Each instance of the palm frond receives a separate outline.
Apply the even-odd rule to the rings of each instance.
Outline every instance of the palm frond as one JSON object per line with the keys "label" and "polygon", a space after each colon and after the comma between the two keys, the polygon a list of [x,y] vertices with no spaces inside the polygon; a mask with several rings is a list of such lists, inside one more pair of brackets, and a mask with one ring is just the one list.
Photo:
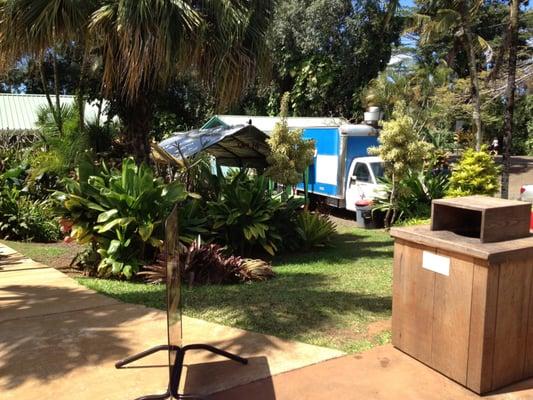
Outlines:
{"label": "palm frond", "polygon": [[39,56],[52,49],[72,41],[89,41],[100,54],[103,65],[103,88],[106,93],[120,96],[129,101],[134,101],[145,94],[161,89],[177,74],[193,70],[217,90],[220,108],[237,99],[246,86],[267,63],[266,36],[276,0],[199,0],[194,2],[183,0],[164,0],[142,1],[116,0],[0,0],[0,62],[5,66],[10,65],[26,55]]}
{"label": "palm frond", "polygon": [[96,0],[81,1],[77,0],[1,0],[0,5],[0,54],[3,54],[0,67],[5,68],[22,57],[28,55],[38,57],[48,50],[82,38],[88,25],[89,17],[96,5]]}

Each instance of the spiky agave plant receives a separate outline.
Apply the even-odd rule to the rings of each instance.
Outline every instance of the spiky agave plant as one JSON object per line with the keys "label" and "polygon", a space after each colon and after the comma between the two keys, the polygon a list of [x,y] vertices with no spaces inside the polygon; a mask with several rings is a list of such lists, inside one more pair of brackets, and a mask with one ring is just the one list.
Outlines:
{"label": "spiky agave plant", "polygon": [[324,247],[329,244],[332,237],[336,232],[336,226],[327,215],[305,211],[298,215],[296,222],[296,231],[300,237],[302,247],[308,249],[314,247]]}

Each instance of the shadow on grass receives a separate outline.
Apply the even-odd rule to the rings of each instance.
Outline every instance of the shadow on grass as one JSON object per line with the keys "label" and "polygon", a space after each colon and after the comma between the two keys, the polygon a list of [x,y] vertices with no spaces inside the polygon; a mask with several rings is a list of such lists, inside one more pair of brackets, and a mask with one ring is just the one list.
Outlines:
{"label": "shadow on grass", "polygon": [[357,234],[353,232],[336,234],[331,241],[332,245],[324,248],[312,249],[285,254],[275,258],[273,261],[274,266],[286,263],[321,262],[348,262],[353,263],[365,258],[377,260],[391,259],[393,255],[392,240],[387,234],[380,231],[370,231],[366,233]]}
{"label": "shadow on grass", "polygon": [[347,317],[363,321],[366,317],[386,317],[390,315],[392,301],[390,295],[370,294],[345,290],[333,290],[327,287],[328,276],[321,274],[306,274],[296,273],[283,275],[269,282],[249,285],[226,287],[222,290],[212,287],[203,287],[185,291],[184,308],[187,313],[199,318],[206,317],[221,323],[229,322],[234,326],[254,331],[292,339],[301,335],[329,328],[337,323],[340,317]]}
{"label": "shadow on grass", "polygon": [[[267,282],[233,285],[209,285],[183,289],[184,313],[190,316],[257,332],[293,339],[316,333],[339,326],[346,329],[378,319],[390,317],[392,300],[390,291],[392,252],[392,242],[386,233],[380,232],[365,232],[359,233],[343,233],[336,236],[335,247],[291,254],[276,259],[274,263],[277,277]],[[136,283],[117,283],[110,285],[90,279],[80,279],[81,283],[125,302],[142,304],[161,309],[165,308],[165,286],[152,286]]]}
{"label": "shadow on grass", "polygon": [[[202,286],[184,290],[184,311],[186,315],[262,333],[293,339],[298,336],[330,327],[338,321],[339,316],[360,320],[390,317],[392,300],[390,295],[366,293],[349,290],[333,290],[329,284],[331,279],[327,274],[309,273],[285,273],[268,282],[238,285],[210,286]],[[157,286],[158,290],[143,293],[136,290],[136,285],[131,284],[129,289],[106,293],[122,301],[147,305],[161,309],[165,308],[165,286]]]}
{"label": "shadow on grass", "polygon": [[390,317],[392,305],[391,288],[392,241],[389,235],[381,231],[353,231],[340,233],[333,239],[334,247],[283,255],[273,261],[277,277],[267,282],[219,287],[215,286],[204,286],[185,291],[184,308],[189,315],[254,331],[292,339],[310,335],[317,336],[337,325],[348,328],[374,320]]}

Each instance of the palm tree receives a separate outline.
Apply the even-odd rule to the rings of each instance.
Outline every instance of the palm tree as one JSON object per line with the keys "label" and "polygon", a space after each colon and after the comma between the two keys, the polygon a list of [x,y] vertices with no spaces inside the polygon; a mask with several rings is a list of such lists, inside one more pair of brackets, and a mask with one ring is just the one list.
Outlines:
{"label": "palm tree", "polygon": [[386,70],[370,82],[363,93],[363,105],[372,106],[372,105],[381,107],[384,113],[384,119],[389,119],[392,115],[395,105],[402,100],[408,105],[409,114],[414,118],[414,127],[421,131],[425,127],[434,106],[435,98],[434,94],[436,89],[449,83],[451,70],[444,62],[435,67],[431,67],[421,65],[408,73],[399,73],[392,70]]}
{"label": "palm tree", "polygon": [[434,15],[422,14],[413,14],[412,22],[407,29],[409,31],[416,31],[420,33],[421,44],[434,42],[447,34],[453,33],[454,38],[459,41],[465,51],[468,61],[471,89],[471,95],[474,104],[473,119],[476,126],[476,147],[479,151],[483,140],[483,133],[481,117],[481,107],[479,79],[477,69],[477,62],[476,51],[477,47],[488,48],[488,43],[482,38],[474,34],[472,28],[472,22],[484,0],[452,0],[445,1],[446,7],[438,9]]}
{"label": "palm tree", "polygon": [[120,0],[0,0],[0,53],[5,52],[10,63],[28,54],[42,54],[67,40],[78,40],[91,47],[86,52],[95,52],[102,57],[103,67],[102,88],[107,97],[117,99],[123,106],[122,114],[129,151],[139,159],[147,159],[150,149],[148,138],[153,111],[153,103],[158,93],[172,78],[186,71],[195,71],[200,78],[210,83],[217,92],[220,107],[227,105],[237,98],[243,89],[267,61],[265,38],[276,0],[160,0],[142,1]]}
{"label": "palm tree", "polygon": [[[0,54],[4,55],[0,61],[0,70],[9,66],[28,56],[40,61],[41,79],[50,110],[60,133],[62,133],[62,119],[57,61],[57,53],[70,43],[82,40],[85,36],[90,16],[96,6],[96,0],[81,1],[77,0],[0,0]],[[46,56],[51,56],[54,74],[54,80],[55,104],[53,103],[49,93],[47,81],[44,72],[43,61]]]}

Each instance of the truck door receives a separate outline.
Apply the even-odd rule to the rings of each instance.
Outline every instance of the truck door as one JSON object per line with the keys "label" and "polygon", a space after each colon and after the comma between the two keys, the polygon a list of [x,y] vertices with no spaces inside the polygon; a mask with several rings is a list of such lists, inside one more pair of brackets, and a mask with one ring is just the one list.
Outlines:
{"label": "truck door", "polygon": [[375,185],[372,178],[368,165],[363,162],[355,162],[355,163],[350,170],[346,194],[346,209],[353,211],[355,211],[355,203],[360,200],[373,198],[374,188]]}

